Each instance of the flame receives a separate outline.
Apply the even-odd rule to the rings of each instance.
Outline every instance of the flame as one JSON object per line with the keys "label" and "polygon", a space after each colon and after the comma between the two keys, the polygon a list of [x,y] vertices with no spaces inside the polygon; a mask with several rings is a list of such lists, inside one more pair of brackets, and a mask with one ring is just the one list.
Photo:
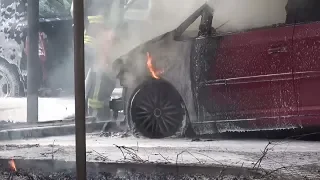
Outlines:
{"label": "flame", "polygon": [[160,79],[160,77],[158,75],[162,73],[163,73],[163,71],[159,71],[157,72],[154,68],[152,64],[152,58],[149,52],[147,52],[147,64],[150,74],[151,72],[152,77],[156,79]]}
{"label": "flame", "polygon": [[14,160],[12,159],[10,160],[8,161],[10,162],[8,162],[10,166],[10,167],[13,171],[17,171],[16,165]]}

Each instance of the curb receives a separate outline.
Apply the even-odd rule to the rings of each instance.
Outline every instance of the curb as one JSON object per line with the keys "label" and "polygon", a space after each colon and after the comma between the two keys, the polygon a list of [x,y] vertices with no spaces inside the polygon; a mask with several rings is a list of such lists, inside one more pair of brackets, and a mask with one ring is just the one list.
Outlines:
{"label": "curb", "polygon": [[[34,138],[39,138],[53,136],[59,136],[70,135],[75,134],[75,124],[62,124],[64,125],[59,125],[37,126],[36,125],[32,127],[18,128],[5,130],[1,130],[0,133],[0,141],[11,140],[27,139]],[[86,123],[86,132],[89,133],[100,131],[101,131],[103,127],[106,123],[117,126],[117,122],[115,121],[105,121],[101,122],[92,122]]]}

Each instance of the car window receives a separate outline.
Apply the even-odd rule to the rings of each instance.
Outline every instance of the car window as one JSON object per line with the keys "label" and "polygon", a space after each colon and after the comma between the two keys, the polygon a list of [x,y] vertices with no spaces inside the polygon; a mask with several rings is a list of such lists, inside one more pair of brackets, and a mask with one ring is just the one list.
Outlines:
{"label": "car window", "polygon": [[70,1],[68,0],[40,0],[39,3],[39,14],[41,18],[51,18],[62,17],[66,17],[70,16],[70,12],[69,10],[71,6]]}

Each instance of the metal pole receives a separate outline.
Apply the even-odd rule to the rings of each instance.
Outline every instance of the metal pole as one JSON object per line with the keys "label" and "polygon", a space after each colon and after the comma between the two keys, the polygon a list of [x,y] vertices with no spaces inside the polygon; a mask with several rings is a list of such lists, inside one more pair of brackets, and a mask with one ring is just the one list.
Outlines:
{"label": "metal pole", "polygon": [[28,16],[28,45],[27,68],[28,72],[27,77],[27,123],[33,123],[38,122],[38,93],[40,78],[40,66],[38,50],[39,34],[38,35],[39,27],[39,0],[28,0],[27,14]]}
{"label": "metal pole", "polygon": [[86,146],[85,123],[85,78],[84,55],[84,0],[74,0],[73,5],[74,5],[73,9],[74,25],[74,69],[75,91],[75,114],[76,148],[76,158],[77,180],[86,180]]}

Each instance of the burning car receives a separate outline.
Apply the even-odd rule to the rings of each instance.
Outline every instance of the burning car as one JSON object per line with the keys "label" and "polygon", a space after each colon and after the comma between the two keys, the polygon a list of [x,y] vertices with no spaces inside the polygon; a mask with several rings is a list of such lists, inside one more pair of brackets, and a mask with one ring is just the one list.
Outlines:
{"label": "burning car", "polygon": [[[189,17],[176,29],[158,37],[139,46],[120,58],[117,62],[122,65],[119,77],[124,90],[125,114],[129,127],[134,131],[150,138],[162,138],[178,134],[185,134],[189,129],[199,135],[233,131],[248,131],[301,128],[319,126],[320,104],[319,87],[320,67],[320,52],[319,47],[320,29],[318,8],[320,7],[318,1],[310,1],[304,6],[297,5],[296,1],[289,1],[287,8],[287,23],[232,33],[220,34],[211,26],[214,13],[212,8],[206,4],[202,6]],[[195,36],[190,36],[195,32],[187,32],[188,27],[201,16],[201,21]]]}
{"label": "burning car", "polygon": [[[0,19],[1,24],[0,31],[0,97],[17,96],[24,95],[26,91],[27,65],[27,51],[28,47],[27,28],[27,0],[0,0],[1,9],[0,7],[1,14]],[[72,52],[72,18],[69,11],[71,4],[71,0],[57,0],[53,1],[43,0],[39,0],[39,7],[40,26],[39,33],[39,71],[41,75],[41,79],[39,79],[42,87],[51,88],[48,84],[48,76],[54,69],[62,64]],[[72,78],[72,73],[68,74],[64,72],[64,76]]]}

